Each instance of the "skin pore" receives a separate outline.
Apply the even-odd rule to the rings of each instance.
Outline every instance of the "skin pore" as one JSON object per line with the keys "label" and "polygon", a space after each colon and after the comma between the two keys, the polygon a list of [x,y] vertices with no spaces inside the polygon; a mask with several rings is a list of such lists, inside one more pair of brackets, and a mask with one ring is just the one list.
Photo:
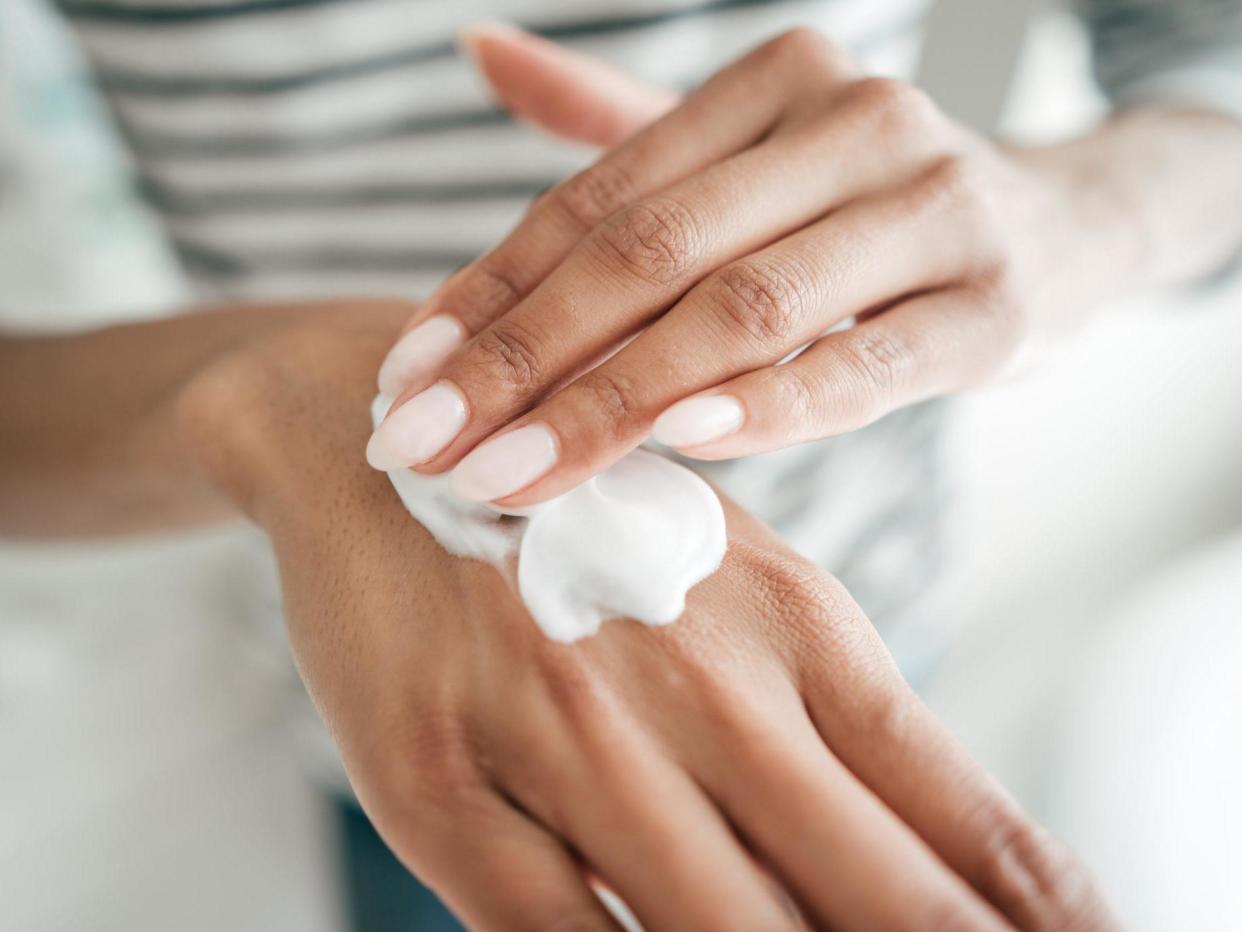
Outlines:
{"label": "skin pore", "polygon": [[[988,380],[1050,337],[1078,327],[1091,309],[1137,290],[1192,282],[1242,252],[1242,124],[1224,115],[1154,106],[1123,113],[1081,138],[1038,150],[999,145],[951,122],[920,90],[898,81],[865,77],[844,53],[811,29],[787,32],[719,72],[682,101],[516,29],[490,27],[472,32],[466,41],[501,101],[528,119],[566,136],[611,145],[594,165],[543,195],[504,241],[447,281],[420,309],[386,366],[406,388],[369,445],[372,464],[436,474],[452,469],[457,486],[472,497],[518,506],[546,500],[606,467],[651,434],[688,455],[708,459],[742,456],[846,432],[903,405]],[[420,324],[439,334],[436,353],[409,353],[423,339]],[[407,438],[438,430],[436,450],[411,449]],[[453,398],[450,415],[430,397]],[[517,457],[514,446],[538,451],[539,456]],[[773,365],[809,342],[796,360]],[[858,325],[827,332],[852,317]]]}
{"label": "skin pore", "polygon": [[362,461],[376,368],[412,307],[400,302],[337,302],[304,307],[232,308],[70,337],[7,340],[0,344],[0,398],[21,400],[0,405],[0,500],[6,536],[45,536],[155,529],[244,512],[267,531],[280,564],[289,636],[302,677],[336,740],[359,798],[392,848],[472,926],[479,929],[615,928],[584,880],[584,866],[617,890],[649,929],[796,928],[775,881],[818,927],[905,928],[915,915],[939,928],[1102,928],[1110,922],[1082,868],[974,764],[901,679],[881,641],[839,583],[787,550],[763,525],[725,501],[729,546],[722,569],[691,592],[685,617],[664,629],[616,621],[577,645],[559,645],[540,634],[492,566],[449,556],[405,511],[385,478]]}

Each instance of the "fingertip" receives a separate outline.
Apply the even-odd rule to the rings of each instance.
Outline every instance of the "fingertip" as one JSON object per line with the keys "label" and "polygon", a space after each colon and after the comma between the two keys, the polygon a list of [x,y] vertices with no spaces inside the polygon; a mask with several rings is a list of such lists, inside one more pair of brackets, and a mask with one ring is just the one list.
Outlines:
{"label": "fingertip", "polygon": [[498,20],[486,20],[469,24],[460,28],[455,35],[455,44],[458,52],[472,63],[497,94],[504,89],[496,87],[497,72],[507,67],[517,67],[521,61],[529,61],[529,55],[543,40],[513,24]]}
{"label": "fingertip", "polygon": [[469,57],[475,57],[479,42],[489,39],[510,40],[520,40],[531,35],[513,24],[500,20],[482,20],[469,23],[459,28],[456,34],[456,46]]}

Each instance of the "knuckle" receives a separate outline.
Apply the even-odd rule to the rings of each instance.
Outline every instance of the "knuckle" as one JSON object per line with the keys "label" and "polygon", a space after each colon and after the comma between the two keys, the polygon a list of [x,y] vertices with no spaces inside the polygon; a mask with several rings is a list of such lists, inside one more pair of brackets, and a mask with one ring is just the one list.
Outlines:
{"label": "knuckle", "polygon": [[[854,676],[869,678],[874,669],[884,665],[887,656],[873,630],[843,588],[821,587],[802,594],[800,602],[795,600],[796,611],[792,611],[792,621],[797,623],[805,641],[818,647],[820,653],[829,655],[839,661],[847,657]],[[807,649],[806,655],[809,659],[815,651]]]}
{"label": "knuckle", "polygon": [[444,295],[447,305],[453,307],[455,315],[472,331],[479,330],[519,301],[530,288],[526,278],[504,255],[503,245],[496,252],[482,256],[453,274],[444,285]]}
{"label": "knuckle", "polygon": [[979,176],[974,160],[961,154],[951,154],[943,157],[935,162],[929,173],[930,188],[934,191],[939,192],[955,200],[962,197],[973,197],[979,192]]}
{"label": "knuckle", "polygon": [[1009,231],[1013,224],[1006,217],[995,169],[984,160],[967,154],[954,154],[937,160],[917,187],[911,212],[920,213],[933,222],[946,222],[954,228],[963,253],[968,257],[973,268],[985,271],[1016,271],[1019,256],[1013,246],[1016,242]]}
{"label": "knuckle", "polygon": [[835,45],[820,31],[810,26],[798,26],[787,30],[774,38],[765,47],[777,60],[790,61],[796,66],[810,64],[819,66],[836,63],[840,57],[840,53]]}
{"label": "knuckle", "polygon": [[701,247],[702,238],[697,228],[697,221],[689,210],[671,197],[652,198],[627,208],[609,218],[598,230],[596,236],[597,245],[611,264],[618,264],[627,272],[642,280],[658,284],[667,284],[681,277],[694,260]]}
{"label": "knuckle", "polygon": [[844,659],[848,660],[851,676],[870,677],[873,668],[885,664],[887,656],[871,626],[847,591],[839,582],[812,567],[794,563],[778,569],[773,582],[775,597],[782,609],[786,625],[797,633],[800,647],[799,654],[804,666],[832,662],[838,664]]}
{"label": "knuckle", "polygon": [[592,408],[604,414],[604,426],[611,440],[620,441],[629,437],[645,423],[648,417],[640,400],[637,382],[628,377],[601,367],[582,376],[577,383],[578,390],[584,393]]}
{"label": "knuckle", "polygon": [[879,328],[856,327],[849,332],[849,336],[840,343],[839,350],[842,360],[854,375],[857,386],[857,415],[867,420],[885,411],[906,378],[914,353],[907,341]]}
{"label": "knuckle", "polygon": [[548,194],[548,202],[574,225],[584,232],[593,228],[601,221],[632,201],[636,190],[635,185],[627,170],[614,161],[602,161],[572,177]]}
{"label": "knuckle", "polygon": [[767,587],[773,600],[785,615],[801,618],[818,619],[824,614],[823,590],[822,581],[816,572],[798,562],[773,554],[765,560],[761,570],[767,580]]}
{"label": "knuckle", "polygon": [[839,581],[813,565],[781,554],[756,548],[743,557],[752,591],[759,594],[765,617],[772,619],[774,640],[784,646],[790,668],[811,693],[832,698],[829,704],[840,714],[834,719],[833,728],[850,730],[862,740],[873,741],[882,736],[908,734],[914,726],[918,704],[897,671],[892,656],[865,614]]}
{"label": "knuckle", "polygon": [[508,320],[502,320],[481,333],[476,339],[471,357],[475,363],[485,369],[488,375],[515,389],[528,391],[540,382],[542,370],[536,339],[527,329]]}
{"label": "knuckle", "polygon": [[930,169],[922,189],[927,208],[944,207],[962,217],[964,227],[975,235],[991,233],[996,228],[995,201],[981,165],[969,156],[954,154],[939,159]]}
{"label": "knuckle", "polygon": [[460,814],[476,800],[482,785],[472,751],[469,730],[461,719],[443,713],[426,713],[402,725],[400,739],[384,745],[367,767],[366,781],[377,815],[395,830],[417,833],[432,828],[437,814],[449,809]]}
{"label": "knuckle", "polygon": [[833,577],[813,565],[771,550],[734,542],[730,548],[731,558],[739,562],[749,598],[754,600],[758,613],[768,624],[767,635],[770,643],[780,645],[788,667],[806,682],[824,684],[824,670],[846,670],[851,677],[870,674],[862,668],[882,664],[887,655],[873,629],[843,585]]}
{"label": "knuckle", "polygon": [[550,703],[581,737],[595,734],[600,731],[601,723],[607,721],[611,705],[610,692],[598,672],[574,652],[559,644],[549,644],[536,657],[537,674]]}
{"label": "knuckle", "polygon": [[519,275],[497,256],[489,255],[482,258],[477,262],[471,277],[471,294],[464,296],[463,303],[484,309],[508,307],[520,300],[526,292],[525,284]]}
{"label": "knuckle", "polygon": [[771,368],[769,378],[775,387],[780,411],[787,413],[788,420],[792,423],[813,426],[820,421],[826,407],[826,388],[825,383],[797,365],[786,365]]}
{"label": "knuckle", "polygon": [[714,291],[713,303],[729,328],[735,333],[740,332],[766,348],[783,348],[794,332],[807,302],[803,276],[769,259],[750,258],[730,264],[711,280],[710,286]]}
{"label": "knuckle", "polygon": [[750,548],[744,558],[756,590],[782,623],[815,630],[834,627],[853,615],[852,602],[840,584],[812,565],[777,552]]}
{"label": "knuckle", "polygon": [[1104,910],[1089,876],[1069,850],[1041,827],[1025,818],[1008,811],[993,816],[996,826],[990,834],[978,872],[980,887],[987,897],[1000,905],[1008,915],[1026,917],[1034,927],[1077,929],[1097,928],[1107,924]]}
{"label": "knuckle", "polygon": [[852,698],[852,727],[858,737],[889,747],[906,747],[923,739],[919,729],[925,730],[925,711],[916,695],[899,676],[885,677],[884,673],[893,671],[891,657],[886,650],[877,650],[869,655],[871,664],[856,664],[852,672],[864,678],[876,688],[868,690],[865,699],[857,689]]}
{"label": "knuckle", "polygon": [[938,124],[939,111],[928,94],[909,82],[887,77],[868,77],[853,83],[844,93],[843,106],[857,111],[886,131],[900,137],[923,136]]}

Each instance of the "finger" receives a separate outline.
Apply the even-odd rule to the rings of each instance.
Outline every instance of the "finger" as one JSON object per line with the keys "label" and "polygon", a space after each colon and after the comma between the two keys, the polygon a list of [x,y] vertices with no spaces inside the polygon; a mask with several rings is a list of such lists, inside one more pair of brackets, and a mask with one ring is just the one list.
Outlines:
{"label": "finger", "polygon": [[[968,237],[956,235],[963,224],[955,200],[941,196],[937,185],[923,179],[898,194],[857,201],[764,250],[728,265],[696,286],[675,307],[613,357],[574,381],[492,438],[481,441],[454,470],[455,488],[466,497],[525,505],[554,496],[607,467],[643,440],[657,415],[681,398],[778,361],[793,349],[847,317],[895,297],[962,277],[973,261]],[[508,413],[501,398],[483,397],[479,374],[467,351],[449,362],[444,373],[471,401],[471,420],[444,455],[473,444]],[[432,469],[444,460],[436,457],[427,464]],[[743,413],[734,405],[734,419]],[[542,435],[542,446],[531,442]]]}
{"label": "finger", "polygon": [[[580,240],[568,257],[524,299],[459,349],[462,328],[451,328],[449,315],[438,315],[402,342],[411,352],[428,352],[436,357],[435,373],[458,388],[471,410],[471,427],[437,461],[425,464],[426,471],[440,471],[486,434],[508,422],[554,386],[587,369],[713,269],[781,238],[841,204],[883,186],[900,191],[910,175],[930,175],[892,202],[888,213],[895,228],[906,230],[930,211],[920,202],[941,204],[952,201],[942,195],[944,168],[928,173],[923,163],[939,143],[912,118],[902,117],[907,143],[891,147],[902,154],[858,160],[849,155],[870,142],[875,130],[865,115],[882,108],[875,101],[892,84],[867,81],[843,89],[826,116],[710,166],[619,211]],[[428,385],[429,379],[410,378],[395,408]],[[957,245],[933,234],[914,251],[936,256],[936,245]],[[828,278],[840,277],[842,264],[835,255],[831,264],[812,258]],[[445,332],[455,333],[449,359],[436,350]],[[683,384],[681,395],[713,383],[700,381]],[[738,352],[727,352],[717,363],[738,362]],[[748,332],[737,345],[745,351],[754,341]],[[789,184],[790,176],[802,179],[795,190]]]}
{"label": "finger", "polygon": [[401,861],[433,890],[469,928],[502,932],[564,928],[618,932],[619,928],[590,887],[582,867],[557,838],[491,791],[481,787],[469,791],[469,799],[457,799],[433,813],[415,813],[408,819],[389,821],[378,823]]}
{"label": "finger", "polygon": [[619,145],[593,165],[540,197],[512,232],[495,248],[455,274],[423,304],[385,363],[390,375],[383,390],[394,395],[401,378],[408,383],[430,376],[452,349],[439,356],[421,351],[417,325],[441,315],[453,318],[473,334],[520,302],[599,222],[625,206],[759,141],[780,117],[792,87],[819,84],[825,87],[841,78],[851,67],[840,54],[804,29],[773,39],[712,77],[673,111]]}
{"label": "finger", "polygon": [[[938,928],[993,930],[1007,928],[1001,918],[963,880],[946,867],[917,835],[888,809],[829,752],[807,718],[798,696],[791,687],[781,716],[740,713],[724,725],[724,739],[736,750],[727,769],[710,760],[698,761],[692,772],[721,807],[751,848],[769,865],[809,917],[830,928],[853,929]],[[778,698],[769,694],[765,709]]]}
{"label": "finger", "polygon": [[672,109],[680,99],[677,92],[645,82],[592,57],[576,53],[553,42],[506,24],[488,23],[469,26],[459,34],[460,41],[500,103],[508,111],[562,137],[602,147],[613,146]]}
{"label": "finger", "polygon": [[[764,610],[759,615],[771,628],[764,636],[784,660],[778,676],[729,688],[691,689],[688,684],[710,680],[714,669],[689,678],[678,690],[684,719],[699,724],[691,738],[669,736],[685,755],[685,766],[730,820],[750,850],[772,869],[786,890],[796,897],[813,926],[845,929],[936,928],[1001,928],[1000,918],[827,750],[808,715],[797,682],[790,680],[810,642],[854,671],[887,661],[887,651],[848,594],[826,574],[810,569],[747,515],[730,510],[731,531],[739,535],[726,558],[730,571],[722,576],[735,592],[717,594]],[[735,749],[724,768],[710,751],[720,746]]]}
{"label": "finger", "polygon": [[[847,767],[935,850],[942,859],[1018,927],[1025,930],[1096,930],[1116,927],[1089,875],[1070,852],[1026,815],[1008,793],[973,760],[902,679],[873,628],[868,624],[856,626],[840,637],[823,637],[800,651],[802,687],[810,714],[825,742]],[[844,662],[840,646],[843,636],[856,645],[868,641],[870,660]]]}
{"label": "finger", "polygon": [[561,694],[575,697],[568,702],[557,700],[563,715],[567,712],[571,744],[552,741],[548,735],[565,734],[566,728],[542,729],[538,744],[527,743],[524,754],[505,755],[506,769],[501,778],[511,793],[545,825],[568,840],[589,865],[628,906],[646,929],[793,929],[797,923],[773,887],[740,844],[713,805],[684,773],[640,740],[625,740],[617,726],[623,719],[618,709],[602,709],[581,682]]}
{"label": "finger", "polygon": [[670,406],[655,420],[653,438],[689,456],[704,459],[723,459],[764,452],[843,433],[861,427],[898,408],[977,384],[999,367],[1016,345],[1020,324],[1002,294],[986,286],[948,288],[909,298],[853,327],[824,336],[792,360],[773,367],[758,368]]}

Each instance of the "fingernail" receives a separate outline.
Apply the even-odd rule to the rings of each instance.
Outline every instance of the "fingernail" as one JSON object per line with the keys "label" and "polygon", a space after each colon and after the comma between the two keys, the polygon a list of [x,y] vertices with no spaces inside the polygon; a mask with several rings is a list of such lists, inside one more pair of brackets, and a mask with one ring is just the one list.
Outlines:
{"label": "fingernail", "polygon": [[387,415],[371,436],[366,452],[367,460],[373,468],[385,471],[407,467],[424,462],[437,454],[455,438],[466,422],[466,405],[460,393],[451,383],[441,381],[424,390]]}
{"label": "fingernail", "polygon": [[718,439],[734,432],[740,428],[744,419],[744,411],[739,401],[730,395],[713,395],[688,398],[671,406],[655,420],[651,435],[659,442],[675,448],[696,446]]}
{"label": "fingernail", "polygon": [[490,501],[504,497],[526,487],[549,471],[558,459],[557,443],[552,433],[544,424],[530,424],[497,437],[479,446],[461,461],[451,474],[451,488],[461,497],[477,501]]}
{"label": "fingernail", "polygon": [[377,381],[380,394],[396,396],[418,378],[430,375],[459,347],[465,342],[466,332],[462,324],[455,317],[442,314],[432,317],[417,326],[398,340],[390,350],[380,368]]}

